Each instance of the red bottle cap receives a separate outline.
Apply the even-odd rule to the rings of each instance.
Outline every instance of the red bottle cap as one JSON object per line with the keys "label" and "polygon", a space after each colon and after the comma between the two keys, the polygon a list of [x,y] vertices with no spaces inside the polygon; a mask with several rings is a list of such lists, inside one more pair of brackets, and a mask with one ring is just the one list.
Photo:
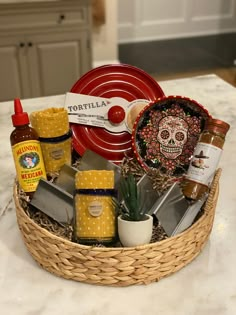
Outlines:
{"label": "red bottle cap", "polygon": [[27,113],[25,112],[23,112],[23,110],[20,99],[15,99],[14,102],[14,110],[15,114],[11,115],[12,119],[13,126],[17,126],[29,124],[29,118]]}

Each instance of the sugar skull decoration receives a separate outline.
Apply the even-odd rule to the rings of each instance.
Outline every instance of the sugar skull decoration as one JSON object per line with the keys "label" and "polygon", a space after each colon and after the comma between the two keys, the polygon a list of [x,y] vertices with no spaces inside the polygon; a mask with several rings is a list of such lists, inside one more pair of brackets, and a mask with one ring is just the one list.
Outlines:
{"label": "sugar skull decoration", "polygon": [[181,176],[187,169],[192,155],[200,134],[203,128],[205,121],[209,116],[208,112],[199,104],[186,98],[174,98],[168,97],[151,105],[141,113],[136,122],[134,127],[135,131],[133,135],[134,139],[134,150],[140,163],[146,168],[159,168],[166,173],[177,176]]}
{"label": "sugar skull decoration", "polygon": [[175,116],[170,115],[161,119],[159,123],[159,130],[157,136],[157,141],[159,142],[160,146],[160,152],[168,159],[174,159],[178,157],[178,156],[182,154],[183,147],[187,140],[188,134],[188,126],[187,122],[183,119]]}

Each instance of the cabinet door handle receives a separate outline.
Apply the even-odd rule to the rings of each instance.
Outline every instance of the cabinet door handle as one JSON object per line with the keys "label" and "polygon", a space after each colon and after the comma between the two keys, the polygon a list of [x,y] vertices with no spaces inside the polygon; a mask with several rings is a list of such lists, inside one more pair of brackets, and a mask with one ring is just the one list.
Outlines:
{"label": "cabinet door handle", "polygon": [[65,16],[66,15],[62,14],[59,16],[58,23],[62,23],[63,20],[65,20]]}
{"label": "cabinet door handle", "polygon": [[21,48],[25,46],[25,43],[21,42],[19,45]]}
{"label": "cabinet door handle", "polygon": [[28,42],[28,47],[32,47],[33,46],[32,42]]}

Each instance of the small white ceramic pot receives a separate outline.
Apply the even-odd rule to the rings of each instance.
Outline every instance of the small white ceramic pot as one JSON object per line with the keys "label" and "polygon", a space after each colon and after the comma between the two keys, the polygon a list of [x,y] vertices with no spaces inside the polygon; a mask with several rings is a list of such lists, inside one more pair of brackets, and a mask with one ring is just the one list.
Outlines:
{"label": "small white ceramic pot", "polygon": [[152,235],[153,221],[153,217],[147,214],[146,215],[147,220],[139,221],[131,221],[123,220],[120,215],[119,217],[118,215],[118,232],[119,238],[121,242],[124,247],[132,247],[140,245],[148,244],[150,242]]}

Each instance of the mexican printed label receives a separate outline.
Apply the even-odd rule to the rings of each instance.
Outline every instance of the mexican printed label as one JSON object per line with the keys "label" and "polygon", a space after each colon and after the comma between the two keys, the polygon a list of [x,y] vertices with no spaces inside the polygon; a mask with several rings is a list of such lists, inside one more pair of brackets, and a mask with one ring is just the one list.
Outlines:
{"label": "mexican printed label", "polygon": [[39,141],[35,140],[30,140],[15,144],[12,148],[13,156],[15,163],[16,170],[19,183],[22,189],[26,192],[32,192],[36,190],[38,183],[39,179],[43,177],[46,179],[46,174],[42,154],[40,145]]}
{"label": "mexican printed label", "polygon": [[220,159],[222,151],[223,150],[219,148],[209,144],[203,143],[198,143],[194,151],[193,156],[191,160],[187,175],[187,178],[196,182],[209,186],[212,180]]}

